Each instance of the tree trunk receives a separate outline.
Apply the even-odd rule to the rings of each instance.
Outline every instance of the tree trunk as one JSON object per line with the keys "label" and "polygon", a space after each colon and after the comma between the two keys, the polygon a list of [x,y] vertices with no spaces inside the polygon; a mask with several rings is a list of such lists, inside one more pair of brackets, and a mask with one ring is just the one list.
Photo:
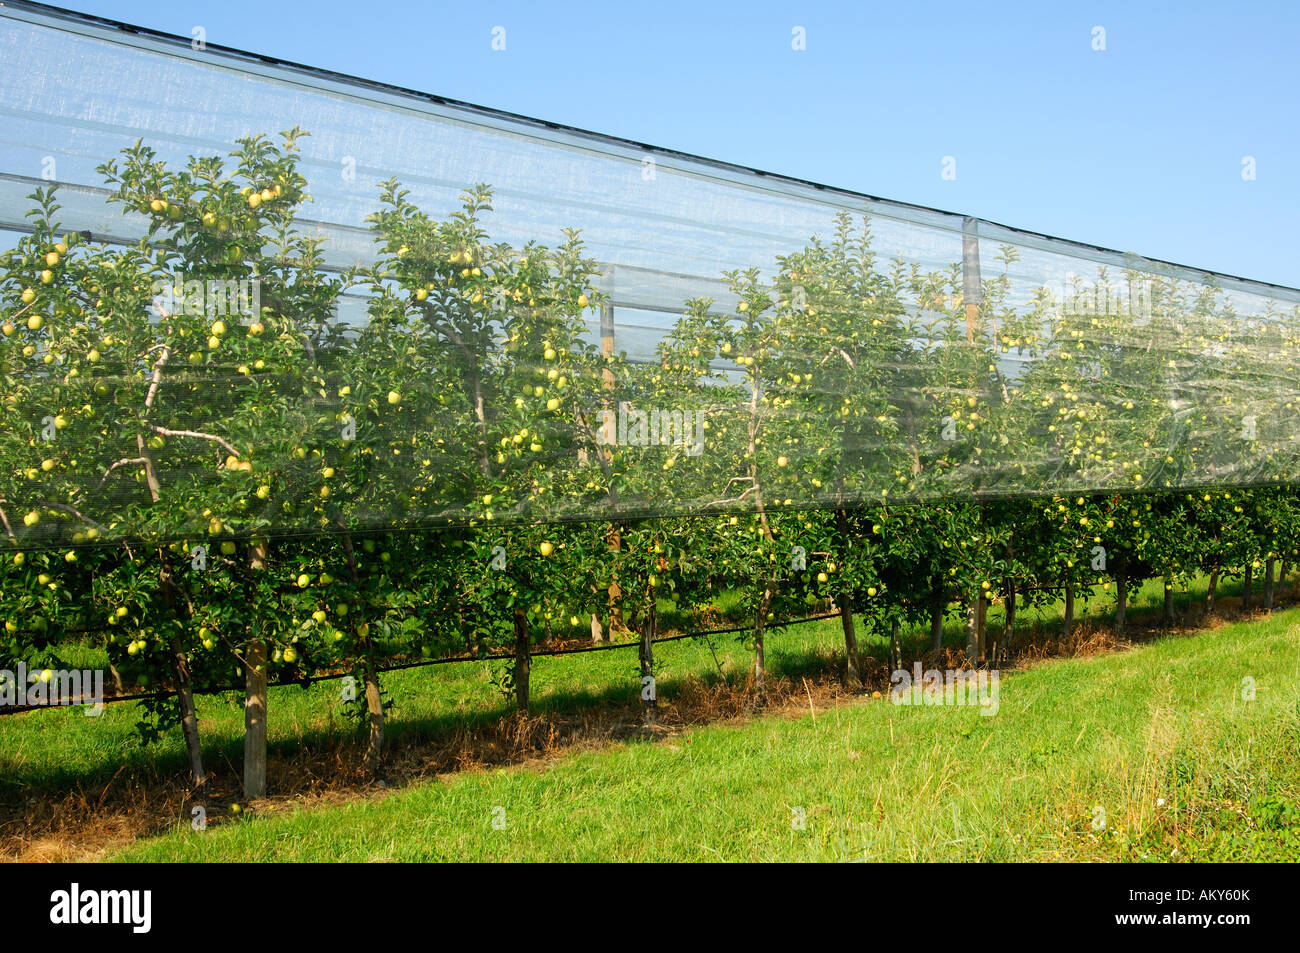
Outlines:
{"label": "tree trunk", "polygon": [[755,622],[755,665],[754,672],[756,692],[760,695],[765,691],[765,660],[764,630],[768,608],[773,597],[773,586],[769,583],[760,599]]}
{"label": "tree trunk", "polygon": [[890,661],[891,671],[898,671],[902,669],[903,663],[901,651],[901,647],[898,635],[899,625],[897,619],[891,620],[890,635]]}
{"label": "tree trunk", "polygon": [[385,730],[385,720],[380,685],[373,661],[367,656],[363,671],[364,685],[369,722],[369,734],[365,756],[365,770],[372,779],[378,777],[381,765]]}
{"label": "tree trunk", "polygon": [[1128,579],[1126,574],[1122,569],[1113,574],[1116,585],[1116,597],[1117,601],[1113,625],[1113,633],[1118,637],[1123,637],[1125,633],[1126,623]]}
{"label": "tree trunk", "polygon": [[514,684],[518,712],[526,714],[529,710],[530,636],[526,616],[522,609],[516,609],[514,615],[515,648],[514,669]]}
{"label": "tree trunk", "polygon": [[[617,631],[624,626],[623,616],[621,607],[622,589],[616,578],[611,580],[607,590],[608,625],[607,629],[608,637],[612,641]],[[622,535],[620,526],[612,526],[607,539],[607,543],[611,552],[622,551]]]}
{"label": "tree trunk", "polygon": [[1218,569],[1211,571],[1207,592],[1207,614],[1213,612],[1218,582],[1220,573]]}
{"label": "tree trunk", "polygon": [[[267,643],[259,637],[254,637],[247,644],[245,650],[246,672],[245,697],[244,776],[244,795],[251,800],[265,795],[267,780]],[[253,544],[249,552],[249,564],[250,574],[266,570],[267,552],[265,540]]]}
{"label": "tree trunk", "polygon": [[[197,715],[193,697],[193,684],[188,662],[178,628],[172,628],[168,640],[169,650],[172,657],[172,668],[176,683],[177,703],[180,714],[180,721],[190,763],[191,778],[195,786],[203,785],[206,779],[197,724]],[[183,611],[167,554],[161,548],[158,552],[159,560],[160,585],[165,604],[177,626],[190,621],[190,612]],[[118,679],[118,689],[120,692],[120,677],[114,672],[114,677]]]}
{"label": "tree trunk", "polygon": [[[373,779],[378,778],[382,760],[385,729],[385,720],[382,697],[376,664],[372,656],[373,646],[369,638],[367,622],[354,614],[352,618],[354,624],[361,624],[366,627],[357,630],[363,659],[362,672],[369,722],[369,734],[364,759],[366,773]],[[360,578],[351,533],[345,530],[342,535],[342,543],[348,570],[353,583],[359,586]]]}
{"label": "tree trunk", "polygon": [[1271,612],[1273,610],[1275,593],[1274,590],[1274,565],[1275,561],[1272,557],[1265,560],[1265,570],[1264,591],[1263,595],[1265,611]]}
{"label": "tree trunk", "polygon": [[858,642],[857,643],[851,600],[846,592],[840,596],[841,603],[840,614],[846,652],[846,665],[844,677],[845,687],[851,690],[856,690],[862,686],[862,676]]}
{"label": "tree trunk", "polygon": [[995,660],[995,665],[998,660],[1005,657],[1014,633],[1017,611],[1017,594],[1015,580],[1008,579],[1004,581],[1005,599],[1005,621],[1002,639],[997,653],[1000,658]]}
{"label": "tree trunk", "polygon": [[967,611],[967,651],[968,659],[972,661],[983,661],[985,652],[985,631],[986,601],[982,588],[972,601]]}
{"label": "tree trunk", "polygon": [[1174,624],[1174,599],[1173,578],[1170,574],[1166,574],[1163,578],[1164,587],[1163,598],[1163,620],[1168,625]]}
{"label": "tree trunk", "polygon": [[1074,585],[1072,581],[1065,582],[1064,605],[1063,615],[1064,617],[1063,638],[1069,639],[1071,635],[1074,621]]}
{"label": "tree trunk", "polygon": [[653,643],[657,628],[657,607],[654,590],[652,588],[650,603],[644,618],[639,649],[639,656],[641,676],[642,724],[649,725],[657,724],[657,690],[653,670]]}
{"label": "tree trunk", "polygon": [[1253,580],[1253,566],[1248,564],[1244,569],[1243,580],[1243,592],[1241,606],[1243,610],[1251,608]]}
{"label": "tree trunk", "polygon": [[930,638],[929,647],[931,652],[939,652],[942,647],[944,614],[946,607],[942,583],[941,581],[934,589],[932,597],[930,616]]}
{"label": "tree trunk", "polygon": [[[839,598],[841,623],[844,637],[846,653],[846,666],[844,680],[845,686],[851,690],[860,688],[862,683],[860,657],[853,616],[853,602],[848,593],[842,593]],[[836,510],[836,524],[842,547],[841,555],[847,552],[848,540],[848,531],[847,516],[843,510]]]}
{"label": "tree trunk", "polygon": [[267,646],[265,641],[259,638],[250,641],[245,649],[246,667],[244,759],[244,794],[250,800],[262,797],[266,794],[267,767]]}
{"label": "tree trunk", "polygon": [[1279,602],[1282,599],[1285,589],[1288,571],[1288,565],[1286,561],[1282,559],[1279,563],[1275,597]]}
{"label": "tree trunk", "polygon": [[180,711],[182,731],[189,757],[192,781],[196,786],[203,785],[206,779],[206,773],[203,766],[201,749],[197,723],[197,715],[193,697],[191,678],[185,653],[178,635],[174,631],[169,640],[169,648],[172,654],[173,669],[177,686],[177,703]]}
{"label": "tree trunk", "polygon": [[604,635],[603,628],[596,613],[592,612],[590,619],[590,629],[592,642],[595,644],[601,644],[604,640]]}

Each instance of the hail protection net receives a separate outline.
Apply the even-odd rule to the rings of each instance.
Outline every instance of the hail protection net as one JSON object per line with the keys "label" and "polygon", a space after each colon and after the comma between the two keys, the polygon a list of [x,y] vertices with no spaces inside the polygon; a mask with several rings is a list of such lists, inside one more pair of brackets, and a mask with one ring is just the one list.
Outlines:
{"label": "hail protection net", "polygon": [[25,543],[235,532],[310,533],[346,528],[635,517],[777,507],[833,507],[916,500],[1291,482],[1300,467],[1300,291],[1221,276],[758,173],[22,4],[0,7],[0,217],[5,255],[0,264],[0,509],[6,534]]}

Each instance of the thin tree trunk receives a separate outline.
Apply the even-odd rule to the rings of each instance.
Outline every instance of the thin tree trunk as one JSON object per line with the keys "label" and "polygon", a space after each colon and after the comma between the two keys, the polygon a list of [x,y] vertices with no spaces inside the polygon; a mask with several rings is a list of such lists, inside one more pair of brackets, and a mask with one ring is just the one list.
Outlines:
{"label": "thin tree trunk", "polygon": [[861,666],[858,643],[856,638],[855,625],[852,609],[852,603],[847,593],[843,593],[841,597],[840,615],[846,650],[846,666],[844,678],[845,686],[851,690],[860,688],[862,683]]}
{"label": "thin tree trunk", "polygon": [[1274,589],[1274,565],[1275,561],[1272,557],[1265,560],[1265,570],[1264,591],[1263,595],[1265,611],[1271,612],[1273,610],[1275,594]]}
{"label": "thin tree trunk", "polygon": [[755,622],[755,666],[754,670],[755,684],[755,691],[761,696],[765,689],[765,678],[766,674],[765,659],[764,631],[767,611],[773,597],[773,586],[769,582],[760,600]]}
{"label": "thin tree trunk", "polygon": [[590,629],[592,642],[595,644],[600,644],[604,642],[604,635],[603,628],[596,613],[592,612],[590,618]]}
{"label": "thin tree trunk", "polygon": [[[194,703],[192,678],[178,628],[173,628],[167,641],[172,658],[172,668],[176,683],[177,702],[182,730],[189,758],[192,782],[197,786],[203,785],[207,777],[203,765],[196,709]],[[178,625],[190,620],[190,613],[182,611],[169,560],[161,548],[158,552],[160,561],[159,570],[162,595],[172,617]]]}
{"label": "thin tree trunk", "polygon": [[1241,606],[1243,610],[1251,608],[1252,598],[1253,576],[1253,566],[1249,564],[1244,568],[1243,581],[1243,592]]}
{"label": "thin tree trunk", "polygon": [[[612,579],[607,589],[608,625],[608,634],[611,641],[616,633],[624,624],[621,606],[622,589],[616,578]],[[607,541],[610,551],[615,552],[622,551],[622,534],[619,527],[615,526],[611,528]],[[593,617],[594,625],[598,624]]]}
{"label": "thin tree trunk", "polygon": [[[259,637],[253,637],[246,646],[245,721],[244,752],[244,795],[251,800],[265,795],[267,782],[267,642]],[[254,543],[249,552],[249,573],[264,571],[266,567],[267,553],[265,540]]]}
{"label": "thin tree trunk", "polygon": [[373,661],[369,658],[367,653],[363,671],[364,685],[369,722],[369,733],[365,757],[365,769],[370,778],[378,778],[382,759],[385,730],[385,720],[380,685]]}
{"label": "thin tree trunk", "polygon": [[1005,597],[1005,622],[1001,644],[997,653],[999,658],[995,659],[995,663],[1005,656],[1011,642],[1014,632],[1017,613],[1017,592],[1014,580],[1009,579],[1004,581]]}
{"label": "thin tree trunk", "polygon": [[931,652],[938,652],[942,649],[943,625],[946,606],[943,592],[942,581],[934,587],[930,612],[930,638],[929,647]]}
{"label": "thin tree trunk", "polygon": [[[861,665],[853,615],[853,601],[847,592],[840,595],[840,614],[846,652],[846,666],[844,680],[846,687],[852,690],[861,687]],[[836,514],[837,531],[843,548],[841,552],[847,552],[848,540],[848,528],[846,512],[837,509]]]}
{"label": "thin tree trunk", "polygon": [[1116,585],[1116,596],[1117,600],[1113,626],[1114,635],[1121,637],[1125,635],[1127,606],[1128,584],[1126,572],[1121,569],[1113,574]]}
{"label": "thin tree trunk", "polygon": [[1288,563],[1282,559],[1279,563],[1275,597],[1280,602],[1283,596],[1285,589],[1288,571]]}
{"label": "thin tree trunk", "polygon": [[895,672],[901,670],[903,666],[901,647],[898,634],[899,628],[898,619],[891,620],[890,635],[890,659],[891,671]]}
{"label": "thin tree trunk", "polygon": [[639,649],[641,681],[642,717],[644,725],[652,725],[657,723],[657,688],[654,677],[653,666],[653,643],[657,628],[657,607],[655,597],[652,589],[650,603],[645,615]]}
{"label": "thin tree trunk", "polygon": [[973,662],[982,661],[984,657],[985,645],[984,619],[985,615],[985,600],[982,588],[970,603],[967,613],[967,655],[969,660]]}
{"label": "thin tree trunk", "polygon": [[514,670],[514,684],[518,712],[526,714],[529,708],[530,648],[530,636],[526,616],[522,609],[516,609],[514,615],[515,647]]}
{"label": "thin tree trunk", "polygon": [[1211,571],[1207,592],[1207,614],[1213,612],[1216,594],[1220,573],[1218,569]]}
{"label": "thin tree trunk", "polygon": [[[369,721],[369,732],[364,759],[366,774],[373,779],[378,778],[382,762],[385,731],[385,719],[382,696],[376,664],[372,655],[373,645],[369,637],[368,625],[363,618],[360,623],[367,627],[358,630],[363,661],[362,673]],[[354,584],[359,586],[360,578],[351,533],[345,530],[341,536],[348,571]],[[359,622],[354,614],[353,623]],[[363,630],[366,634],[360,635]]]}
{"label": "thin tree trunk", "polygon": [[191,678],[185,653],[178,635],[173,632],[169,639],[169,648],[172,655],[173,669],[177,686],[177,701],[180,712],[182,730],[189,757],[192,780],[196,786],[205,784],[206,774],[203,765],[196,710],[194,702]]}
{"label": "thin tree trunk", "polygon": [[1068,640],[1071,636],[1074,620],[1074,585],[1072,581],[1065,582],[1064,607],[1064,618],[1063,637]]}

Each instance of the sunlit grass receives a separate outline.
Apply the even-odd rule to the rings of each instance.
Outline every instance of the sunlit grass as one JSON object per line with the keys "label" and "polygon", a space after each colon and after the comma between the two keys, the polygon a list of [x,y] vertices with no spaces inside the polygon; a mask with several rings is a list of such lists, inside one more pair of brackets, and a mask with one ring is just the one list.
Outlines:
{"label": "sunlit grass", "polygon": [[[574,755],[549,766],[466,772],[371,800],[225,824],[202,833],[185,830],[134,846],[120,856],[134,860],[606,860],[1033,860],[1300,859],[1300,841],[1279,807],[1300,797],[1300,610],[1183,637],[1168,637],[1126,652],[1045,663],[1003,677],[997,715],[983,717],[976,708],[897,706],[883,700],[856,699],[804,717],[772,716]],[[1243,700],[1244,677],[1254,678],[1255,700]]]}

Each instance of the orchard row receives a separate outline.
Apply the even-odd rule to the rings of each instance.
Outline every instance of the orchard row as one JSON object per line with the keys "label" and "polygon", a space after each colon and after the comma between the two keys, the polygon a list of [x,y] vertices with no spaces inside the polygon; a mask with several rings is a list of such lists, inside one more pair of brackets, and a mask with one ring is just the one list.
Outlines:
{"label": "orchard row", "polygon": [[[709,516],[616,523],[335,534],[213,543],[206,537],[160,545],[125,543],[85,550],[18,550],[0,563],[0,614],[6,619],[1,668],[64,669],[69,649],[104,648],[119,692],[160,690],[159,697],[142,703],[153,717],[150,733],[181,725],[190,748],[195,781],[204,777],[193,695],[243,685],[265,719],[266,684],[348,673],[359,687],[357,714],[370,722],[369,769],[379,770],[385,718],[382,671],[394,665],[452,657],[509,656],[508,680],[521,710],[528,708],[530,654],[552,639],[631,631],[639,637],[642,684],[652,686],[659,612],[670,606],[693,627],[706,628],[722,593],[750,622],[742,637],[754,653],[755,689],[762,692],[767,630],[796,618],[837,610],[843,622],[845,679],[855,685],[866,672],[858,640],[889,641],[893,667],[901,667],[904,636],[929,629],[931,651],[940,650],[944,621],[964,614],[972,663],[996,663],[1012,634],[1017,612],[1064,597],[1069,627],[1075,599],[1099,586],[1115,601],[1117,629],[1124,626],[1127,594],[1145,579],[1163,579],[1171,614],[1174,591],[1202,573],[1211,576],[1210,599],[1223,575],[1244,576],[1270,608],[1276,582],[1300,556],[1300,494],[1292,491],[1262,489],[1045,498],[994,503],[914,504],[866,509]],[[1007,607],[1005,628],[986,634],[983,614],[995,600]],[[654,690],[642,693],[648,718],[654,718]]]}
{"label": "orchard row", "polygon": [[[267,682],[351,672],[371,731],[367,766],[378,771],[386,712],[380,672],[394,662],[507,652],[518,706],[528,707],[530,651],[551,633],[629,628],[639,634],[646,717],[653,717],[653,645],[663,599],[700,618],[723,591],[738,594],[762,690],[766,630],[816,608],[842,611],[847,679],[860,680],[859,626],[885,638],[968,611],[972,659],[996,656],[981,621],[990,598],[1016,606],[1101,584],[1114,590],[1121,627],[1127,591],[1142,578],[1164,578],[1168,592],[1193,573],[1263,573],[1268,588],[1297,545],[1295,491],[1246,486],[1294,482],[1300,421],[1300,320],[1294,310],[1242,315],[1227,294],[1162,278],[1147,282],[1143,320],[1013,287],[1014,247],[999,250],[1004,273],[985,279],[970,303],[960,265],[931,272],[875,253],[869,226],[840,215],[830,236],[755,269],[728,274],[735,308],[690,299],[650,363],[633,363],[590,337],[587,320],[609,308],[577,231],[555,248],[492,243],[484,224],[491,192],[476,186],[451,215],[433,217],[395,183],[383,184],[372,218],[377,260],[342,274],[324,267],[321,241],[297,225],[308,195],[295,132],[243,140],[230,158],[198,157],[171,169],[141,143],[100,168],[116,202],[150,222],[138,244],[112,247],[60,229],[54,192],[35,192],[31,229],[0,261],[0,603],[6,658],[31,670],[58,668],[70,645],[103,647],[123,691],[158,688],[152,730],[182,729],[196,784],[205,777],[193,694],[245,681],[247,791],[264,791]],[[366,302],[364,323],[337,317],[345,292]]]}
{"label": "orchard row", "polygon": [[[1273,304],[1243,315],[1241,298],[1158,276],[1144,276],[1140,313],[1099,311],[1112,283],[1103,268],[1090,294],[1026,288],[1012,276],[1018,249],[1003,245],[996,258],[1003,270],[978,283],[978,304],[962,298],[968,282],[959,265],[933,271],[876,253],[869,224],[840,215],[831,233],[769,263],[726,275],[736,303],[724,310],[709,298],[688,300],[650,363],[634,363],[591,335],[588,323],[611,308],[576,230],[557,247],[493,243],[484,224],[492,199],[485,185],[467,191],[461,209],[436,218],[393,181],[382,186],[372,217],[376,261],[343,273],[325,268],[322,241],[299,226],[308,195],[295,130],[278,145],[260,137],[243,140],[230,159],[203,156],[171,169],[140,143],[100,168],[116,202],[150,223],[139,244],[111,247],[59,229],[54,191],[33,193],[32,231],[0,258],[0,521],[6,536],[28,545],[312,532],[848,507],[915,500],[1289,482],[1300,465],[1300,317]],[[344,297],[364,302],[364,321],[338,318]]]}

